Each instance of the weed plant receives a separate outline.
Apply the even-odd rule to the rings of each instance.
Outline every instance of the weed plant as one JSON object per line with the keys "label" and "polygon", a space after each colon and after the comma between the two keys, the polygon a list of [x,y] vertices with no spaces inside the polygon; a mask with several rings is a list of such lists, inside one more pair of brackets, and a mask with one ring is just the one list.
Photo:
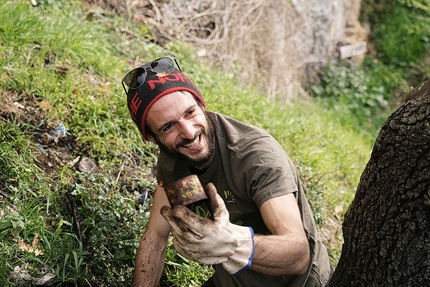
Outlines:
{"label": "weed plant", "polygon": [[58,194],[53,193],[51,187],[52,182],[34,163],[35,157],[34,146],[28,139],[28,128],[13,121],[4,123],[0,122],[0,156],[1,183],[2,195],[0,223],[0,242],[3,259],[0,263],[0,281],[2,286],[16,286],[7,279],[13,269],[25,267],[34,274],[39,274],[43,272],[52,272],[63,282],[85,282],[89,275],[86,269],[88,265],[84,260],[88,253],[82,249],[82,244],[74,234],[71,222],[63,216],[57,201]]}
{"label": "weed plant", "polygon": [[396,95],[400,94],[404,95],[408,90],[408,85],[405,78],[402,75],[402,71],[391,66],[385,66],[382,64],[375,64],[373,58],[368,56],[362,64],[362,68],[356,69],[352,63],[347,61],[332,62],[324,68],[320,83],[311,87],[312,94],[317,98],[320,105],[325,107],[336,114],[340,118],[344,125],[348,125],[359,133],[368,134],[375,138],[377,133],[389,114],[397,107],[392,105],[402,99],[396,99]]}
{"label": "weed plant", "polygon": [[[39,0],[36,7],[25,0],[10,1],[0,0],[0,95],[18,94],[17,102],[35,101],[36,107],[43,112],[43,117],[32,121],[19,115],[0,113],[0,244],[0,286],[16,286],[11,277],[15,268],[22,268],[36,277],[42,272],[54,274],[56,286],[126,286],[131,284],[136,249],[147,222],[155,184],[153,173],[158,149],[153,145],[143,141],[129,116],[120,80],[129,69],[167,53],[176,57],[184,71],[199,87],[210,109],[266,129],[280,142],[299,169],[318,223],[321,228],[328,218],[341,218],[352,198],[360,176],[369,157],[373,140],[383,118],[377,111],[390,109],[392,90],[404,85],[399,70],[368,64],[366,70],[353,72],[355,77],[350,76],[350,66],[329,66],[321,85],[313,88],[318,99],[304,103],[286,103],[270,99],[251,90],[244,90],[232,74],[205,67],[195,58],[193,49],[184,43],[174,42],[161,46],[154,44],[147,28],[98,9],[87,7],[78,1]],[[212,274],[212,268],[189,261],[176,254],[170,242],[163,276],[164,284],[170,286],[198,286]],[[40,162],[46,155],[36,140],[41,134],[62,122],[74,141],[67,162],[48,174]],[[98,170],[91,173],[79,172],[72,161],[83,155],[97,163]],[[341,238],[328,246],[334,265],[340,254]],[[142,202],[141,192],[150,190],[146,203]],[[49,148],[56,148],[60,143],[53,143]],[[339,225],[333,232],[341,233]]]}
{"label": "weed plant", "polygon": [[408,72],[406,68],[421,62],[430,49],[430,34],[429,30],[430,24],[430,4],[428,0],[397,0],[393,1],[387,0],[378,1],[368,0],[362,2],[362,10],[361,17],[363,21],[367,21],[371,24],[372,30],[372,40],[376,43],[379,54],[379,58],[387,65],[394,65],[403,69],[403,73]]}

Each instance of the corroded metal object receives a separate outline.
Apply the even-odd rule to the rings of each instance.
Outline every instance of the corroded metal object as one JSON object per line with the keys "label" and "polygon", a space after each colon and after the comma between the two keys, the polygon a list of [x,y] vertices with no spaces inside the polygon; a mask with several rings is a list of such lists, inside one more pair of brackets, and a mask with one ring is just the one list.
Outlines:
{"label": "corroded metal object", "polygon": [[176,205],[183,205],[188,206],[194,203],[202,200],[207,199],[207,197],[197,175],[191,175],[181,179],[177,181],[172,184],[165,186],[165,191],[169,201],[172,207]]}

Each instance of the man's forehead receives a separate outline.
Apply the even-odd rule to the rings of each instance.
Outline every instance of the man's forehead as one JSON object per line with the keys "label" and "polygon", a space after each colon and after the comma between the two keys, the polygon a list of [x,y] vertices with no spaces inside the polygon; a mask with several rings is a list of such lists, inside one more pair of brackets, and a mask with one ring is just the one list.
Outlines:
{"label": "man's forehead", "polygon": [[191,102],[195,102],[194,96],[190,93],[186,91],[175,91],[177,92],[170,93],[158,99],[151,107],[148,112],[148,116],[152,111],[161,110],[168,110],[173,109],[179,105],[182,104],[186,105]]}
{"label": "man's forehead", "polygon": [[188,92],[182,91],[172,93],[168,94],[162,97],[155,102],[149,110],[147,116],[147,120],[151,124],[157,122],[157,126],[161,121],[167,121],[172,120],[176,117],[181,116],[187,110],[193,106],[197,104],[195,99],[193,95]]}

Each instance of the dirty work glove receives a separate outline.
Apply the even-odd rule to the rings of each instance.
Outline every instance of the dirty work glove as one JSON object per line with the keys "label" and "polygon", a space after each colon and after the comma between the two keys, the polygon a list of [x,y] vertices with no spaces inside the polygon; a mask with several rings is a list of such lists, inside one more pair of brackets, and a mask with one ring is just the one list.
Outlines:
{"label": "dirty work glove", "polygon": [[161,213],[171,226],[174,232],[173,242],[177,252],[186,258],[205,264],[218,264],[222,263],[223,267],[231,274],[237,274],[245,270],[251,266],[253,256],[254,256],[254,235],[252,227],[245,227],[236,225],[229,222],[229,214],[222,199],[217,193],[215,186],[210,182],[205,189],[209,200],[209,206],[213,215],[213,220],[208,219],[197,215],[184,206],[177,205],[173,209],[166,206],[162,206]]}

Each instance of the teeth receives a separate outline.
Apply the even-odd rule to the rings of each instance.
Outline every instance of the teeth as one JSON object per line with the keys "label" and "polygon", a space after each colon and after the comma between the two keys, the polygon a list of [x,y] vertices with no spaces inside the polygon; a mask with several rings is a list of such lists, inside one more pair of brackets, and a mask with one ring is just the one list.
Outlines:
{"label": "teeth", "polygon": [[196,137],[194,141],[186,145],[184,145],[184,147],[189,148],[199,143],[199,137]]}

